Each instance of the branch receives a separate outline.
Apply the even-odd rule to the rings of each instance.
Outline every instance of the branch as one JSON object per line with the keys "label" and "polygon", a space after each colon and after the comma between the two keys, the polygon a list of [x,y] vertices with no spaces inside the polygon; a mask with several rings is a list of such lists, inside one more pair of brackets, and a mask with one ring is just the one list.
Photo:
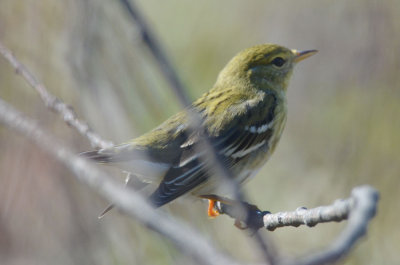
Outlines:
{"label": "branch", "polygon": [[159,233],[172,241],[184,253],[186,253],[202,263],[211,265],[224,264],[239,264],[233,260],[220,253],[211,241],[205,240],[203,236],[189,227],[184,223],[179,220],[170,217],[152,208],[142,196],[127,189],[121,184],[115,181],[102,171],[97,168],[94,164],[78,156],[66,146],[62,145],[51,135],[40,128],[35,122],[28,118],[0,98],[0,123],[30,139],[40,148],[47,152],[70,170],[79,180],[95,190],[105,198],[113,203],[127,214],[151,229]]}
{"label": "branch", "polygon": [[308,209],[304,207],[300,207],[292,212],[280,212],[273,214],[268,214],[264,215],[263,220],[264,227],[270,231],[273,231],[277,228],[289,226],[297,227],[301,225],[306,225],[312,227],[318,224],[318,223],[333,222],[333,221],[338,222],[346,220],[351,209],[353,202],[353,198],[345,200],[340,200],[336,201],[333,205],[327,206],[323,206],[311,209]]}
{"label": "branch", "polygon": [[329,263],[333,263],[337,261],[342,257],[348,254],[357,241],[366,234],[367,228],[369,223],[376,213],[379,196],[378,192],[373,188],[369,186],[361,186],[353,189],[350,198],[343,200],[338,200],[329,206],[323,206],[311,209],[301,207],[292,212],[281,212],[274,214],[264,211],[263,212],[253,205],[246,204],[249,213],[245,216],[235,210],[232,206],[235,202],[224,198],[218,203],[216,207],[219,212],[226,214],[236,219],[237,222],[240,222],[242,227],[251,227],[255,229],[263,227],[271,231],[284,226],[292,226],[297,227],[301,225],[305,225],[312,227],[319,223],[332,222],[339,222],[348,219],[348,225],[338,238],[326,249],[318,253],[309,255],[294,261],[282,261],[277,264],[313,265]]}
{"label": "branch", "polygon": [[[376,209],[378,200],[378,194],[376,190],[369,186],[355,187],[350,198],[343,200],[336,200],[331,206],[322,206],[312,209],[308,209],[304,207],[300,207],[294,211],[290,212],[280,212],[273,214],[267,211],[262,211],[253,205],[245,203],[246,208],[248,211],[247,215],[243,215],[241,212],[237,212],[233,207],[236,202],[222,197],[215,196],[219,200],[215,207],[220,213],[229,215],[231,217],[242,223],[243,227],[257,229],[264,227],[269,231],[273,231],[277,228],[288,226],[292,226],[297,227],[301,225],[305,225],[312,227],[319,223],[332,222],[332,221],[339,222],[347,219],[350,213],[359,211],[359,200],[370,202],[368,205],[371,212],[374,213]],[[371,214],[366,221],[368,221],[375,215]]]}
{"label": "branch", "polygon": [[316,265],[320,264],[333,263],[337,261],[348,254],[357,241],[366,234],[367,228],[370,221],[375,215],[377,210],[377,205],[379,198],[379,193],[374,188],[365,185],[365,186],[356,187],[352,191],[350,200],[349,217],[348,223],[346,227],[334,242],[327,248],[319,253],[311,254],[301,259],[298,259],[294,262],[287,263],[289,264],[310,265]]}
{"label": "branch", "polygon": [[102,139],[98,134],[91,130],[87,123],[81,120],[79,120],[77,116],[72,107],[66,104],[61,100],[53,95],[49,93],[45,86],[41,83],[38,80],[22,63],[18,61],[16,57],[0,42],[0,53],[10,64],[14,69],[17,74],[21,75],[28,84],[29,85],[36,90],[43,101],[45,103],[46,107],[59,114],[66,123],[77,130],[80,134],[88,139],[91,144],[93,148],[99,147],[100,148],[104,148],[113,146],[112,142]]}

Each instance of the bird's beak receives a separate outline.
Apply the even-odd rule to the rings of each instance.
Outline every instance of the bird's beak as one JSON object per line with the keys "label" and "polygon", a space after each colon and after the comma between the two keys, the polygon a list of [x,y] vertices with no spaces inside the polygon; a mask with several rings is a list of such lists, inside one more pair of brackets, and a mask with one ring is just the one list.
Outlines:
{"label": "bird's beak", "polygon": [[294,62],[297,63],[317,53],[319,51],[315,50],[310,50],[302,51],[292,50],[292,51],[295,55]]}

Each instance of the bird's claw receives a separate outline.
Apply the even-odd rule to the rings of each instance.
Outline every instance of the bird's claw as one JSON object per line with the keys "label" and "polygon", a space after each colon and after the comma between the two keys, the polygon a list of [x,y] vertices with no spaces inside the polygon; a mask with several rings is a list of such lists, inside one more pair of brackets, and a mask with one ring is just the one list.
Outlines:
{"label": "bird's claw", "polygon": [[221,214],[226,214],[235,219],[234,225],[238,228],[242,230],[249,229],[255,231],[259,229],[264,226],[263,217],[271,212],[267,211],[261,211],[256,205],[250,204],[246,202],[240,202],[226,198],[215,195],[204,195],[199,197],[201,197],[209,200],[208,216],[215,217]]}

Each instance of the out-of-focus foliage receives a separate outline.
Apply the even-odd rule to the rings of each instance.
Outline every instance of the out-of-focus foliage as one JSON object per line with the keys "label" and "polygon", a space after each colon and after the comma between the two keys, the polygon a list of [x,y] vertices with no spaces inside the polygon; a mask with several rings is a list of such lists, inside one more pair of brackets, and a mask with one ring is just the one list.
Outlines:
{"label": "out-of-focus foliage", "polygon": [[[193,99],[211,87],[220,69],[234,54],[242,49],[259,43],[272,42],[298,49],[319,49],[320,53],[297,67],[288,92],[289,114],[287,126],[276,153],[255,179],[246,186],[247,195],[263,209],[274,211],[292,210],[299,206],[312,207],[329,203],[338,198],[347,196],[352,187],[362,184],[374,185],[381,193],[378,215],[373,221],[366,237],[345,260],[345,264],[399,264],[398,246],[400,237],[399,219],[400,183],[400,55],[400,2],[393,0],[371,1],[287,1],[231,1],[170,1],[142,0],[138,3],[185,83]],[[141,43],[136,30],[116,1],[72,0],[67,1],[1,0],[0,5],[0,39],[45,83],[49,90],[67,102],[103,136],[116,142],[127,140],[155,126],[181,108],[158,71],[154,61]],[[0,133],[0,264],[186,264],[191,262],[176,250],[169,242],[116,211],[99,222],[96,217],[107,203],[86,187],[75,181],[69,172],[31,143],[2,127]],[[90,149],[88,143],[45,108],[36,94],[11,69],[0,57],[0,96],[23,111],[78,152]],[[225,250],[243,261],[256,261],[261,259],[250,236],[232,226],[232,220],[226,217],[207,220],[204,203],[181,200],[164,209],[191,223],[208,237],[213,239]],[[264,231],[275,242],[275,246],[282,254],[298,254],[308,250],[319,249],[331,241],[346,224],[322,224],[314,228],[284,228],[272,233]]]}

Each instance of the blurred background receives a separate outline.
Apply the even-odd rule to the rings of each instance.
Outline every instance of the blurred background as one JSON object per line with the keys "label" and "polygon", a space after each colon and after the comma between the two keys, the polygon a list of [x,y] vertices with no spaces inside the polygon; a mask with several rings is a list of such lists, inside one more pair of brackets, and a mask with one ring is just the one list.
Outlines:
{"label": "blurred background", "polygon": [[[188,89],[188,93],[193,100],[212,87],[218,73],[229,59],[242,49],[261,43],[270,42],[298,49],[319,49],[319,53],[297,66],[288,91],[289,113],[287,125],[276,152],[264,168],[245,188],[248,197],[262,209],[273,212],[293,210],[300,206],[313,207],[329,204],[338,198],[348,197],[352,187],[368,183],[378,189],[381,195],[378,213],[369,228],[368,235],[360,242],[342,264],[399,264],[400,229],[398,225],[400,214],[400,74],[400,1],[392,0],[371,1],[365,0],[328,2],[315,0],[295,1],[281,0],[235,1],[231,0],[179,1],[140,0],[136,2],[161,42]],[[0,40],[48,87],[49,91],[73,106],[80,117],[88,122],[100,135],[117,143],[138,136],[157,125],[182,108],[158,71],[156,63],[142,43],[135,28],[117,1],[95,0],[71,0],[65,1],[43,0],[0,0]],[[24,264],[189,264],[194,263],[166,240],[117,211],[113,211],[100,221],[97,217],[107,203],[93,191],[75,180],[71,173],[36,146],[4,127],[0,128],[0,263],[5,265]],[[225,216],[211,220],[206,217],[206,204],[200,201],[180,200],[163,209],[191,224],[225,251],[244,263],[262,260],[250,235],[233,227],[233,220]],[[0,57],[0,97],[21,110],[78,152],[91,149],[89,144],[55,114],[46,109],[36,93]],[[283,255],[297,255],[322,248],[332,241],[345,226],[344,222],[319,225],[315,227],[285,228],[261,233],[272,241],[277,252]]]}

